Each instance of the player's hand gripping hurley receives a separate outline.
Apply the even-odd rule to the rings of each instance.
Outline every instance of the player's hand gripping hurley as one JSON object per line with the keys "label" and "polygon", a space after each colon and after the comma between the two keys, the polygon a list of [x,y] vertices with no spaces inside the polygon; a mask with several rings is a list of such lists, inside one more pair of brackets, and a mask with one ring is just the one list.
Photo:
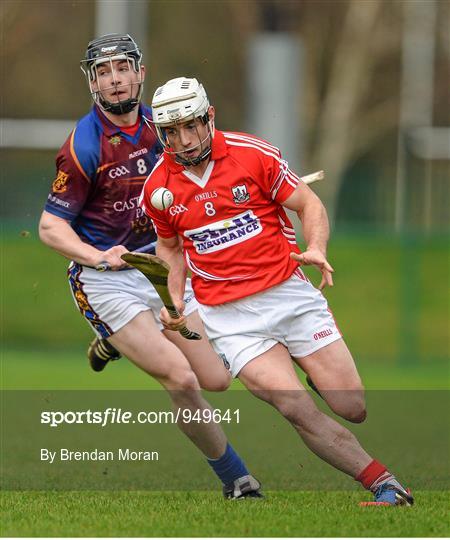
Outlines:
{"label": "player's hand gripping hurley", "polygon": [[[162,191],[160,204],[155,205],[153,201],[152,203],[153,205],[160,210],[170,207],[173,202],[173,196],[168,189],[160,188],[155,191]],[[311,184],[324,179],[325,175],[324,170],[320,170],[301,177],[301,180],[306,184]],[[105,260],[96,265],[95,269],[100,272],[111,270],[111,264]],[[148,275],[142,270],[141,271],[150,279]],[[167,264],[159,259],[158,260],[164,264]],[[139,250],[132,253],[139,253]]]}
{"label": "player's hand gripping hurley", "polygon": [[[167,286],[167,278],[170,267],[165,261],[151,254],[135,252],[129,252],[120,256],[123,260],[143,273],[155,288],[169,314],[173,318],[180,318],[180,315],[174,305]],[[301,177],[302,181],[307,184],[311,184],[317,181],[324,179],[324,171],[320,170],[305,176]],[[178,331],[186,338],[192,340],[198,340],[202,338],[198,333],[191,331],[185,327]],[[95,267],[97,271],[103,272],[111,269],[111,265],[106,261],[103,261]]]}
{"label": "player's hand gripping hurley", "polygon": [[[130,265],[134,267],[144,274],[147,279],[152,283],[162,301],[170,316],[175,319],[180,318],[180,315],[174,304],[168,289],[168,276],[170,268],[166,262],[159,258],[153,255],[145,253],[130,252],[121,255],[121,258]],[[191,340],[200,340],[202,336],[184,326],[179,331],[184,338]]]}

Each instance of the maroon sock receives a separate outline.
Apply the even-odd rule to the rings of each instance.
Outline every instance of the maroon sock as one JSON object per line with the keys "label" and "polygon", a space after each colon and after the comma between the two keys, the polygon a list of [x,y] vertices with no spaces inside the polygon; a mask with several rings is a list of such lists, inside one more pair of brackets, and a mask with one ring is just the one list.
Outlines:
{"label": "maroon sock", "polygon": [[356,476],[355,480],[361,483],[365,489],[375,492],[380,485],[386,482],[394,479],[393,475],[389,472],[385,466],[379,462],[374,459],[371,463]]}

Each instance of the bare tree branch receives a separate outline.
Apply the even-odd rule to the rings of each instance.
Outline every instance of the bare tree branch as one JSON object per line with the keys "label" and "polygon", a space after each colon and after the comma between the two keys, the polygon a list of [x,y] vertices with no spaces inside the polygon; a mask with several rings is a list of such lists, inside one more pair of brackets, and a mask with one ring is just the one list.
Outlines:
{"label": "bare tree branch", "polygon": [[334,53],[333,62],[327,84],[327,91],[318,120],[318,140],[313,152],[311,160],[314,165],[324,169],[336,179],[321,186],[321,193],[324,198],[333,220],[335,204],[339,186],[339,181],[349,157],[351,145],[349,141],[352,125],[355,119],[358,108],[372,82],[371,78],[376,57],[371,54],[371,41],[370,36],[374,28],[382,6],[382,2],[378,0],[370,0],[363,2],[359,0],[351,0],[349,4],[343,27]]}

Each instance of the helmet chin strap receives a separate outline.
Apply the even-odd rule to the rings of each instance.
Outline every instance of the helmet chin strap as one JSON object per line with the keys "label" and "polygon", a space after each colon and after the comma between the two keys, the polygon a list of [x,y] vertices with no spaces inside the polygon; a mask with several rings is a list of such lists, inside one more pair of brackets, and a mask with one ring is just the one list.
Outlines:
{"label": "helmet chin strap", "polygon": [[112,103],[108,101],[102,96],[101,92],[97,92],[94,101],[97,101],[102,107],[106,111],[112,114],[117,116],[121,115],[126,114],[134,110],[139,103],[140,103],[143,91],[143,82],[140,82],[138,91],[136,97],[127,99],[116,103]]}
{"label": "helmet chin strap", "polygon": [[106,100],[100,96],[99,96],[98,100],[100,104],[104,110],[110,112],[111,114],[119,116],[120,115],[126,114],[130,112],[135,109],[135,107],[139,104],[140,100],[137,98],[130,98],[126,100],[116,103],[111,103]]}
{"label": "helmet chin strap", "polygon": [[211,146],[205,148],[197,157],[188,159],[183,158],[179,155],[176,155],[175,160],[177,162],[183,165],[184,166],[196,166],[207,159],[210,156],[211,152]]}

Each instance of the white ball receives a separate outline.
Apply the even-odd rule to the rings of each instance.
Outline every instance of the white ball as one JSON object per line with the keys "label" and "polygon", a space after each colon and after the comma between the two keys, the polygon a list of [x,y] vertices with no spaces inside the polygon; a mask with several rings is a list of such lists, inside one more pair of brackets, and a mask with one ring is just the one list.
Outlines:
{"label": "white ball", "polygon": [[170,207],[173,203],[174,198],[172,192],[165,188],[161,187],[154,190],[151,195],[151,202],[152,206],[159,210],[164,210]]}

